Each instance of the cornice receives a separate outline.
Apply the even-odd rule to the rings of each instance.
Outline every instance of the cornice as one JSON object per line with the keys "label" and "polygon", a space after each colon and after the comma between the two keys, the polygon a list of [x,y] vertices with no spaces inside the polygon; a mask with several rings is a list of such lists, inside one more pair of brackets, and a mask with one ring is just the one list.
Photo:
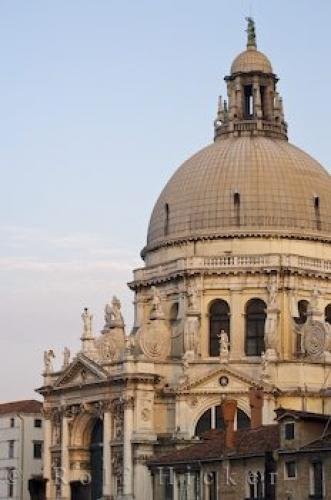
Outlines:
{"label": "cornice", "polygon": [[293,232],[293,229],[286,229],[258,230],[255,228],[246,228],[241,230],[228,228],[230,230],[212,234],[199,234],[171,239],[162,239],[146,245],[141,252],[141,257],[144,259],[148,252],[153,252],[161,248],[171,246],[181,246],[188,243],[196,241],[210,241],[220,239],[266,238],[289,239],[317,241],[325,243],[331,243],[331,238],[330,234],[319,232],[310,232],[308,233],[296,231]]}

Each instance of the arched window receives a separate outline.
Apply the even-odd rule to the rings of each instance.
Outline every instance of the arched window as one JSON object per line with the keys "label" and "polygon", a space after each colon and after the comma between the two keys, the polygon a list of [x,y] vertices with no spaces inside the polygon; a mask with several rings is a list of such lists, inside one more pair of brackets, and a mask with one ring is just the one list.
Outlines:
{"label": "arched window", "polygon": [[246,308],[246,324],[245,347],[245,352],[247,356],[260,356],[265,349],[264,340],[264,336],[266,313],[266,305],[264,301],[260,299],[252,299],[248,301]]}
{"label": "arched window", "polygon": [[331,324],[331,304],[328,304],[325,309],[325,321],[330,324]]}
{"label": "arched window", "polygon": [[219,339],[217,335],[223,330],[227,333],[230,341],[230,310],[229,306],[226,301],[218,299],[211,304],[209,312],[209,355],[213,357],[215,356],[219,356]]}
{"label": "arched window", "polygon": [[169,231],[169,216],[170,210],[169,205],[167,202],[164,206],[164,236],[167,236]]}
{"label": "arched window", "polygon": [[305,300],[300,300],[298,303],[298,310],[299,316],[295,318],[294,317],[295,322],[299,325],[303,325],[306,322],[307,318],[307,314],[308,310],[309,302]]}
{"label": "arched window", "polygon": [[[225,426],[220,405],[214,406],[205,411],[198,421],[196,426],[195,433],[196,436],[200,436],[204,433],[212,429],[225,430]],[[250,419],[245,412],[238,408],[237,411],[235,421],[235,426],[237,429],[250,428]]]}

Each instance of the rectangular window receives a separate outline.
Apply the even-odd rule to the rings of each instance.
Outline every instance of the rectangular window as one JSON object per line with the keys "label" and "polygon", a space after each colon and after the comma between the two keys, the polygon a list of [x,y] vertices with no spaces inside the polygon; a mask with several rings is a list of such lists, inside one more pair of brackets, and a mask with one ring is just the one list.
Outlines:
{"label": "rectangular window", "polygon": [[40,459],[42,458],[42,454],[43,444],[41,441],[35,441],[33,444],[33,458],[36,459]]}
{"label": "rectangular window", "polygon": [[293,440],[295,436],[295,426],[294,422],[290,422],[285,424],[285,439],[288,440]]}
{"label": "rectangular window", "polygon": [[15,445],[14,440],[10,440],[8,443],[8,458],[12,459],[13,457],[14,459],[14,449]]}
{"label": "rectangular window", "polygon": [[297,475],[297,466],[295,461],[289,461],[285,463],[285,479],[296,479]]}
{"label": "rectangular window", "polygon": [[165,500],[173,500],[174,496],[174,478],[173,471],[169,469],[165,471],[164,476],[164,488]]}
{"label": "rectangular window", "polygon": [[41,428],[42,426],[42,420],[40,419],[35,419],[34,422],[34,427],[37,428]]}
{"label": "rectangular window", "polygon": [[254,472],[249,471],[247,478],[249,494],[248,499],[251,500],[261,500],[265,498],[264,493],[264,480],[263,475],[260,471]]}
{"label": "rectangular window", "polygon": [[204,479],[205,496],[206,500],[217,500],[217,474],[215,471],[211,471],[207,473],[206,472]]}
{"label": "rectangular window", "polygon": [[15,418],[10,418],[10,426],[11,428],[15,427]]}
{"label": "rectangular window", "polygon": [[312,471],[312,497],[317,500],[318,499],[322,499],[324,491],[323,492],[324,488],[323,482],[324,484],[323,463],[320,461],[316,461],[311,465]]}
{"label": "rectangular window", "polygon": [[8,498],[13,498],[14,496],[14,491],[15,473],[15,469],[11,468],[7,470],[7,492]]}

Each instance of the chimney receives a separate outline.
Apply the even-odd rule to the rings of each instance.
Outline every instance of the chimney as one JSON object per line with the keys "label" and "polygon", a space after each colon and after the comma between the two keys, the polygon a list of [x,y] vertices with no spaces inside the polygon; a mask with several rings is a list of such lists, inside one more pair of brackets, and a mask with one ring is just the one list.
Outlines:
{"label": "chimney", "polygon": [[263,397],[263,389],[258,389],[251,387],[249,391],[249,399],[251,411],[251,428],[256,428],[262,426],[262,419]]}
{"label": "chimney", "polygon": [[237,407],[237,402],[234,400],[225,400],[222,404],[222,408],[223,418],[225,425],[225,448],[235,448],[234,420],[235,418]]}

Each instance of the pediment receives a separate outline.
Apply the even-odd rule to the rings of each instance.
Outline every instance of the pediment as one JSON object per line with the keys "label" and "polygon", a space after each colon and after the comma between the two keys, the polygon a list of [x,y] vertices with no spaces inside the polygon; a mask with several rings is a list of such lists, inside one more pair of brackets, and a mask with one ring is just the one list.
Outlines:
{"label": "pediment", "polygon": [[247,390],[251,387],[257,388],[261,386],[260,382],[244,373],[227,365],[223,365],[218,368],[211,370],[199,377],[190,380],[186,383],[179,386],[178,391],[179,393],[207,391],[208,392],[219,391],[221,387],[220,380],[222,377],[226,377],[228,381],[226,386],[226,390],[232,392],[239,392]]}
{"label": "pediment", "polygon": [[84,355],[79,353],[76,358],[72,362],[59,377],[55,382],[54,387],[57,388],[68,386],[79,386],[83,385],[107,380],[107,372],[99,365]]}

